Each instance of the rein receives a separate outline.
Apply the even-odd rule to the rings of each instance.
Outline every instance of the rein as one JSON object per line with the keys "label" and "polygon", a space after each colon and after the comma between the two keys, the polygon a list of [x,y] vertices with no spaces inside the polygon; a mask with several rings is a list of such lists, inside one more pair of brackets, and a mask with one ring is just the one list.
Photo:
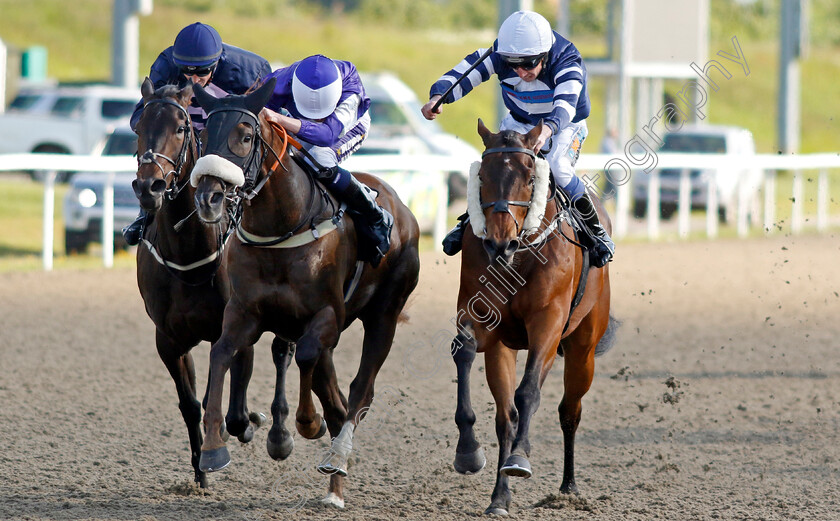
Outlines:
{"label": "rein", "polygon": [[[323,190],[319,190],[318,186],[313,176],[304,168],[310,187],[310,196],[306,206],[309,210],[293,228],[281,236],[269,237],[261,237],[246,231],[241,225],[241,212],[236,224],[237,237],[243,244],[256,247],[272,248],[295,247],[310,242],[300,237],[299,233],[308,222],[312,240],[316,240],[336,227],[341,217],[341,210],[336,213],[331,220],[330,226],[320,226],[315,222],[316,217],[311,216],[311,211],[315,206],[316,193],[320,193],[322,197],[322,203],[315,216],[322,212],[324,207],[323,200],[328,198]],[[241,193],[240,197],[249,202],[259,193],[280,165],[288,172],[287,168],[282,163],[282,159],[288,151],[291,158],[290,144],[295,150],[312,159],[299,142],[289,135],[285,128],[269,121],[268,125],[274,132],[282,137],[283,143],[279,153],[257,132],[262,148],[271,152],[275,159],[268,171],[252,190]]]}

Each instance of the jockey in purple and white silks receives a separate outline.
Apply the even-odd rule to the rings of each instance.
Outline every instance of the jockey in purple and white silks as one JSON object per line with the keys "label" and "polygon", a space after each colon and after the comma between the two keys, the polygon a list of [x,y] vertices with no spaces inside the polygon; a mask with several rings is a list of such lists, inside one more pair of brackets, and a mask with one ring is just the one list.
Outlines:
{"label": "jockey in purple and white silks", "polygon": [[390,234],[393,223],[392,215],[376,203],[375,193],[357,180],[349,171],[340,167],[339,163],[360,148],[370,129],[369,99],[366,94],[357,69],[351,62],[331,59],[321,55],[315,55],[268,74],[264,81],[273,77],[277,80],[272,97],[267,102],[264,112],[268,119],[296,136],[306,150],[318,164],[312,166],[319,170],[319,177],[335,196],[347,204],[349,209],[363,218],[359,228],[375,245],[377,252],[371,262],[375,267],[390,247]]}
{"label": "jockey in purple and white silks", "polygon": [[[500,129],[526,133],[543,121],[544,127],[535,149],[542,152],[548,162],[557,185],[569,195],[594,236],[594,243],[590,254],[594,265],[600,267],[610,261],[614,252],[614,244],[600,222],[584,183],[575,174],[575,164],[588,131],[585,120],[590,112],[585,65],[578,50],[571,42],[552,30],[548,21],[539,14],[529,11],[518,11],[507,18],[500,28],[498,38],[493,45],[493,52],[442,100],[444,104],[453,103],[495,74],[499,79],[504,103],[509,112],[500,122]],[[481,58],[486,49],[479,49],[442,76],[430,89],[430,100],[422,109],[423,116],[430,120],[437,117],[441,110],[433,111],[433,107],[450,86]],[[463,220],[444,240],[444,251],[452,256],[459,251],[464,227]]]}

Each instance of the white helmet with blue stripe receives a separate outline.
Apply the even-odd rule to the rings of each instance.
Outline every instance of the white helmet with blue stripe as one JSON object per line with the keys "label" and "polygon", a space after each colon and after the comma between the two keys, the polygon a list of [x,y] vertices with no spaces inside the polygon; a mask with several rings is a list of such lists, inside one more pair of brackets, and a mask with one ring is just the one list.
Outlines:
{"label": "white helmet with blue stripe", "polygon": [[536,56],[548,52],[554,42],[554,34],[548,21],[538,13],[530,11],[517,11],[509,16],[502,24],[499,31],[497,53],[509,57]]}
{"label": "white helmet with blue stripe", "polygon": [[332,60],[322,55],[315,55],[301,60],[295,70],[292,82],[292,92],[296,108],[303,117],[315,120],[325,118],[334,112],[340,98],[343,88],[342,78],[339,69]]}

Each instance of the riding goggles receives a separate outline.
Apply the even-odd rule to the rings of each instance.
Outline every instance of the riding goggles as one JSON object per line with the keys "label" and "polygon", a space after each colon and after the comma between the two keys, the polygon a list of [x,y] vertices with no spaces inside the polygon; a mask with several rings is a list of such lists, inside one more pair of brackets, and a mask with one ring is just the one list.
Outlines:
{"label": "riding goggles", "polygon": [[513,69],[519,68],[525,70],[532,70],[538,66],[546,55],[545,53],[534,56],[525,56],[517,57],[503,56],[501,57],[503,62]]}
{"label": "riding goggles", "polygon": [[193,66],[183,65],[179,66],[180,72],[187,76],[194,76],[202,77],[210,75],[216,68],[215,62],[214,64],[202,66]]}

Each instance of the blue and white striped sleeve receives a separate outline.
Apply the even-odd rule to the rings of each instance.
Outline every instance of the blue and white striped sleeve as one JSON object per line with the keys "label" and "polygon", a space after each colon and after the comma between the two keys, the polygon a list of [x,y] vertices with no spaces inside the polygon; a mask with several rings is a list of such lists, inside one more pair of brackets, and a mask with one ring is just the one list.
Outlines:
{"label": "blue and white striped sleeve", "polygon": [[[451,103],[461,98],[483,82],[488,80],[495,72],[494,64],[491,56],[480,64],[457,86],[452,91],[442,102],[446,104]],[[439,95],[443,95],[449,87],[457,81],[463,74],[468,69],[479,60],[487,49],[479,49],[467,56],[452,69],[446,73],[436,82],[432,86],[430,90],[430,98]]]}
{"label": "blue and white striped sleeve", "polygon": [[570,54],[567,59],[561,61],[552,72],[555,85],[553,97],[554,107],[546,122],[554,127],[554,133],[560,132],[574,120],[579,97],[583,88],[583,77],[582,58],[576,54]]}

